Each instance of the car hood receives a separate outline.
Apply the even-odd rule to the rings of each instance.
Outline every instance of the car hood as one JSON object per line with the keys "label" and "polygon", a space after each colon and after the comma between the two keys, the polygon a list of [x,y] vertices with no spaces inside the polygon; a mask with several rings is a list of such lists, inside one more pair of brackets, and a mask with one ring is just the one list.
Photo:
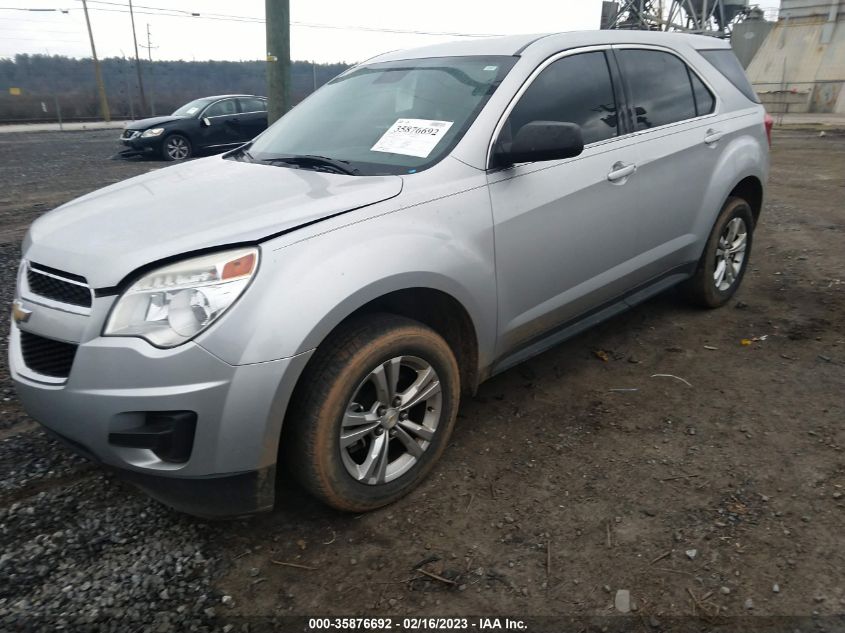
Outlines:
{"label": "car hood", "polygon": [[184,119],[185,117],[169,115],[166,116],[152,117],[129,122],[125,127],[125,129],[134,130],[145,130],[154,126]]}
{"label": "car hood", "polygon": [[94,289],[114,286],[139,267],[165,258],[206,248],[256,241],[345,212],[392,198],[402,191],[402,179],[397,176],[374,176],[358,177],[228,160],[220,157],[210,157],[147,173],[93,192],[63,205],[36,220],[31,227],[23,247],[24,257],[40,264],[85,277]]}

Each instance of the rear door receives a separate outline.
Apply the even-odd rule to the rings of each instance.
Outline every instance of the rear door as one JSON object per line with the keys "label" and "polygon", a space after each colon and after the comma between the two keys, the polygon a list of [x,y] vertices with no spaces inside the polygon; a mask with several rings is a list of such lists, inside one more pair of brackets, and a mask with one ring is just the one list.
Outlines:
{"label": "rear door", "polygon": [[637,141],[637,175],[646,184],[639,193],[637,247],[642,255],[645,277],[655,278],[685,266],[694,264],[698,257],[699,237],[692,233],[724,143],[715,94],[686,62],[674,52],[654,47],[615,46],[614,50],[626,88]]}
{"label": "rear door", "polygon": [[494,221],[499,312],[499,358],[536,342],[544,336],[612,300],[637,283],[634,259],[637,255],[638,201],[644,190],[636,164],[638,150],[619,115],[621,102],[609,49],[562,53],[541,65],[499,127],[495,141],[507,143],[523,125],[532,121],[555,121],[576,123],[581,127],[585,143],[583,154],[571,159],[518,164],[509,168],[490,170],[488,178]]}
{"label": "rear door", "polygon": [[257,97],[239,97],[238,101],[240,108],[240,113],[241,127],[243,134],[242,142],[246,142],[252,139],[266,129],[268,123],[266,101]]}

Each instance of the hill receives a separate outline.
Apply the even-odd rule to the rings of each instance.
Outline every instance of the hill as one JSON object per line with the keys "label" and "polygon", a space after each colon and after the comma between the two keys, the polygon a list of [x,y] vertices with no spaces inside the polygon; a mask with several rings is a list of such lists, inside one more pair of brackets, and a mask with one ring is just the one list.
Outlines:
{"label": "hill", "polygon": [[[94,118],[98,116],[98,101],[92,60],[56,56],[20,54],[13,59],[0,59],[0,120],[55,120],[55,101],[59,104],[64,119]],[[194,98],[215,94],[242,93],[264,95],[266,88],[264,61],[141,61],[146,95],[157,114],[166,114]],[[141,108],[134,62],[123,58],[107,58],[100,61],[112,116],[118,118],[151,113]],[[349,64],[341,63],[313,65],[309,62],[293,61],[291,67],[292,86],[291,95],[295,104],[313,91],[315,73],[318,87],[347,68]],[[21,95],[11,95],[9,88],[20,88]]]}

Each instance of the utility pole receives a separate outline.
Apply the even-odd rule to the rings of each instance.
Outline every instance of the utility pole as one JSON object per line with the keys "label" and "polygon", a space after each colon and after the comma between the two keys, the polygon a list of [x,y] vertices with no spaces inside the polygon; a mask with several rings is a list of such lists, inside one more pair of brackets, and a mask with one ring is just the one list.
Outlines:
{"label": "utility pole", "polygon": [[135,119],[134,104],[133,93],[130,82],[130,72],[129,68],[130,64],[124,55],[122,58],[126,65],[126,69],[121,71],[124,76],[126,93],[128,101],[130,113],[130,120],[134,121]]}
{"label": "utility pole", "polygon": [[267,73],[268,121],[272,124],[290,109],[290,19],[289,0],[265,0],[266,41],[267,45]]}
{"label": "utility pole", "polygon": [[154,88],[154,67],[151,53],[152,49],[157,47],[152,46],[151,39],[150,25],[148,22],[146,26],[147,36],[147,46],[139,45],[143,48],[146,48],[148,53],[149,69],[148,77],[149,81],[150,105],[151,115],[155,117]]}
{"label": "utility pole", "polygon": [[147,110],[147,103],[143,83],[142,74],[138,50],[138,46],[134,18],[134,13],[132,0],[128,0],[132,28],[135,56],[135,62],[138,81],[140,94],[140,107],[142,116]]}
{"label": "utility pole", "polygon": [[95,46],[90,20],[86,0],[82,0],[83,8],[87,26],[92,53],[96,80],[98,88],[101,114],[105,122],[110,122],[111,118],[104,85]]}
{"label": "utility pole", "polygon": [[317,91],[317,83],[316,66],[316,62],[312,60],[312,73],[313,87],[313,91]]}

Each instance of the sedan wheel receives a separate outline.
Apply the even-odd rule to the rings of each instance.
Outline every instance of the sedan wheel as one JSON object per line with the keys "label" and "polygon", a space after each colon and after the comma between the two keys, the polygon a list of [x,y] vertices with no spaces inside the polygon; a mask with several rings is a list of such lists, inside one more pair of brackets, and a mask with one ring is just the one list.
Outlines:
{"label": "sedan wheel", "polygon": [[191,153],[191,145],[187,138],[178,134],[172,134],[165,139],[163,147],[164,159],[171,161],[177,161],[184,160],[190,157]]}

